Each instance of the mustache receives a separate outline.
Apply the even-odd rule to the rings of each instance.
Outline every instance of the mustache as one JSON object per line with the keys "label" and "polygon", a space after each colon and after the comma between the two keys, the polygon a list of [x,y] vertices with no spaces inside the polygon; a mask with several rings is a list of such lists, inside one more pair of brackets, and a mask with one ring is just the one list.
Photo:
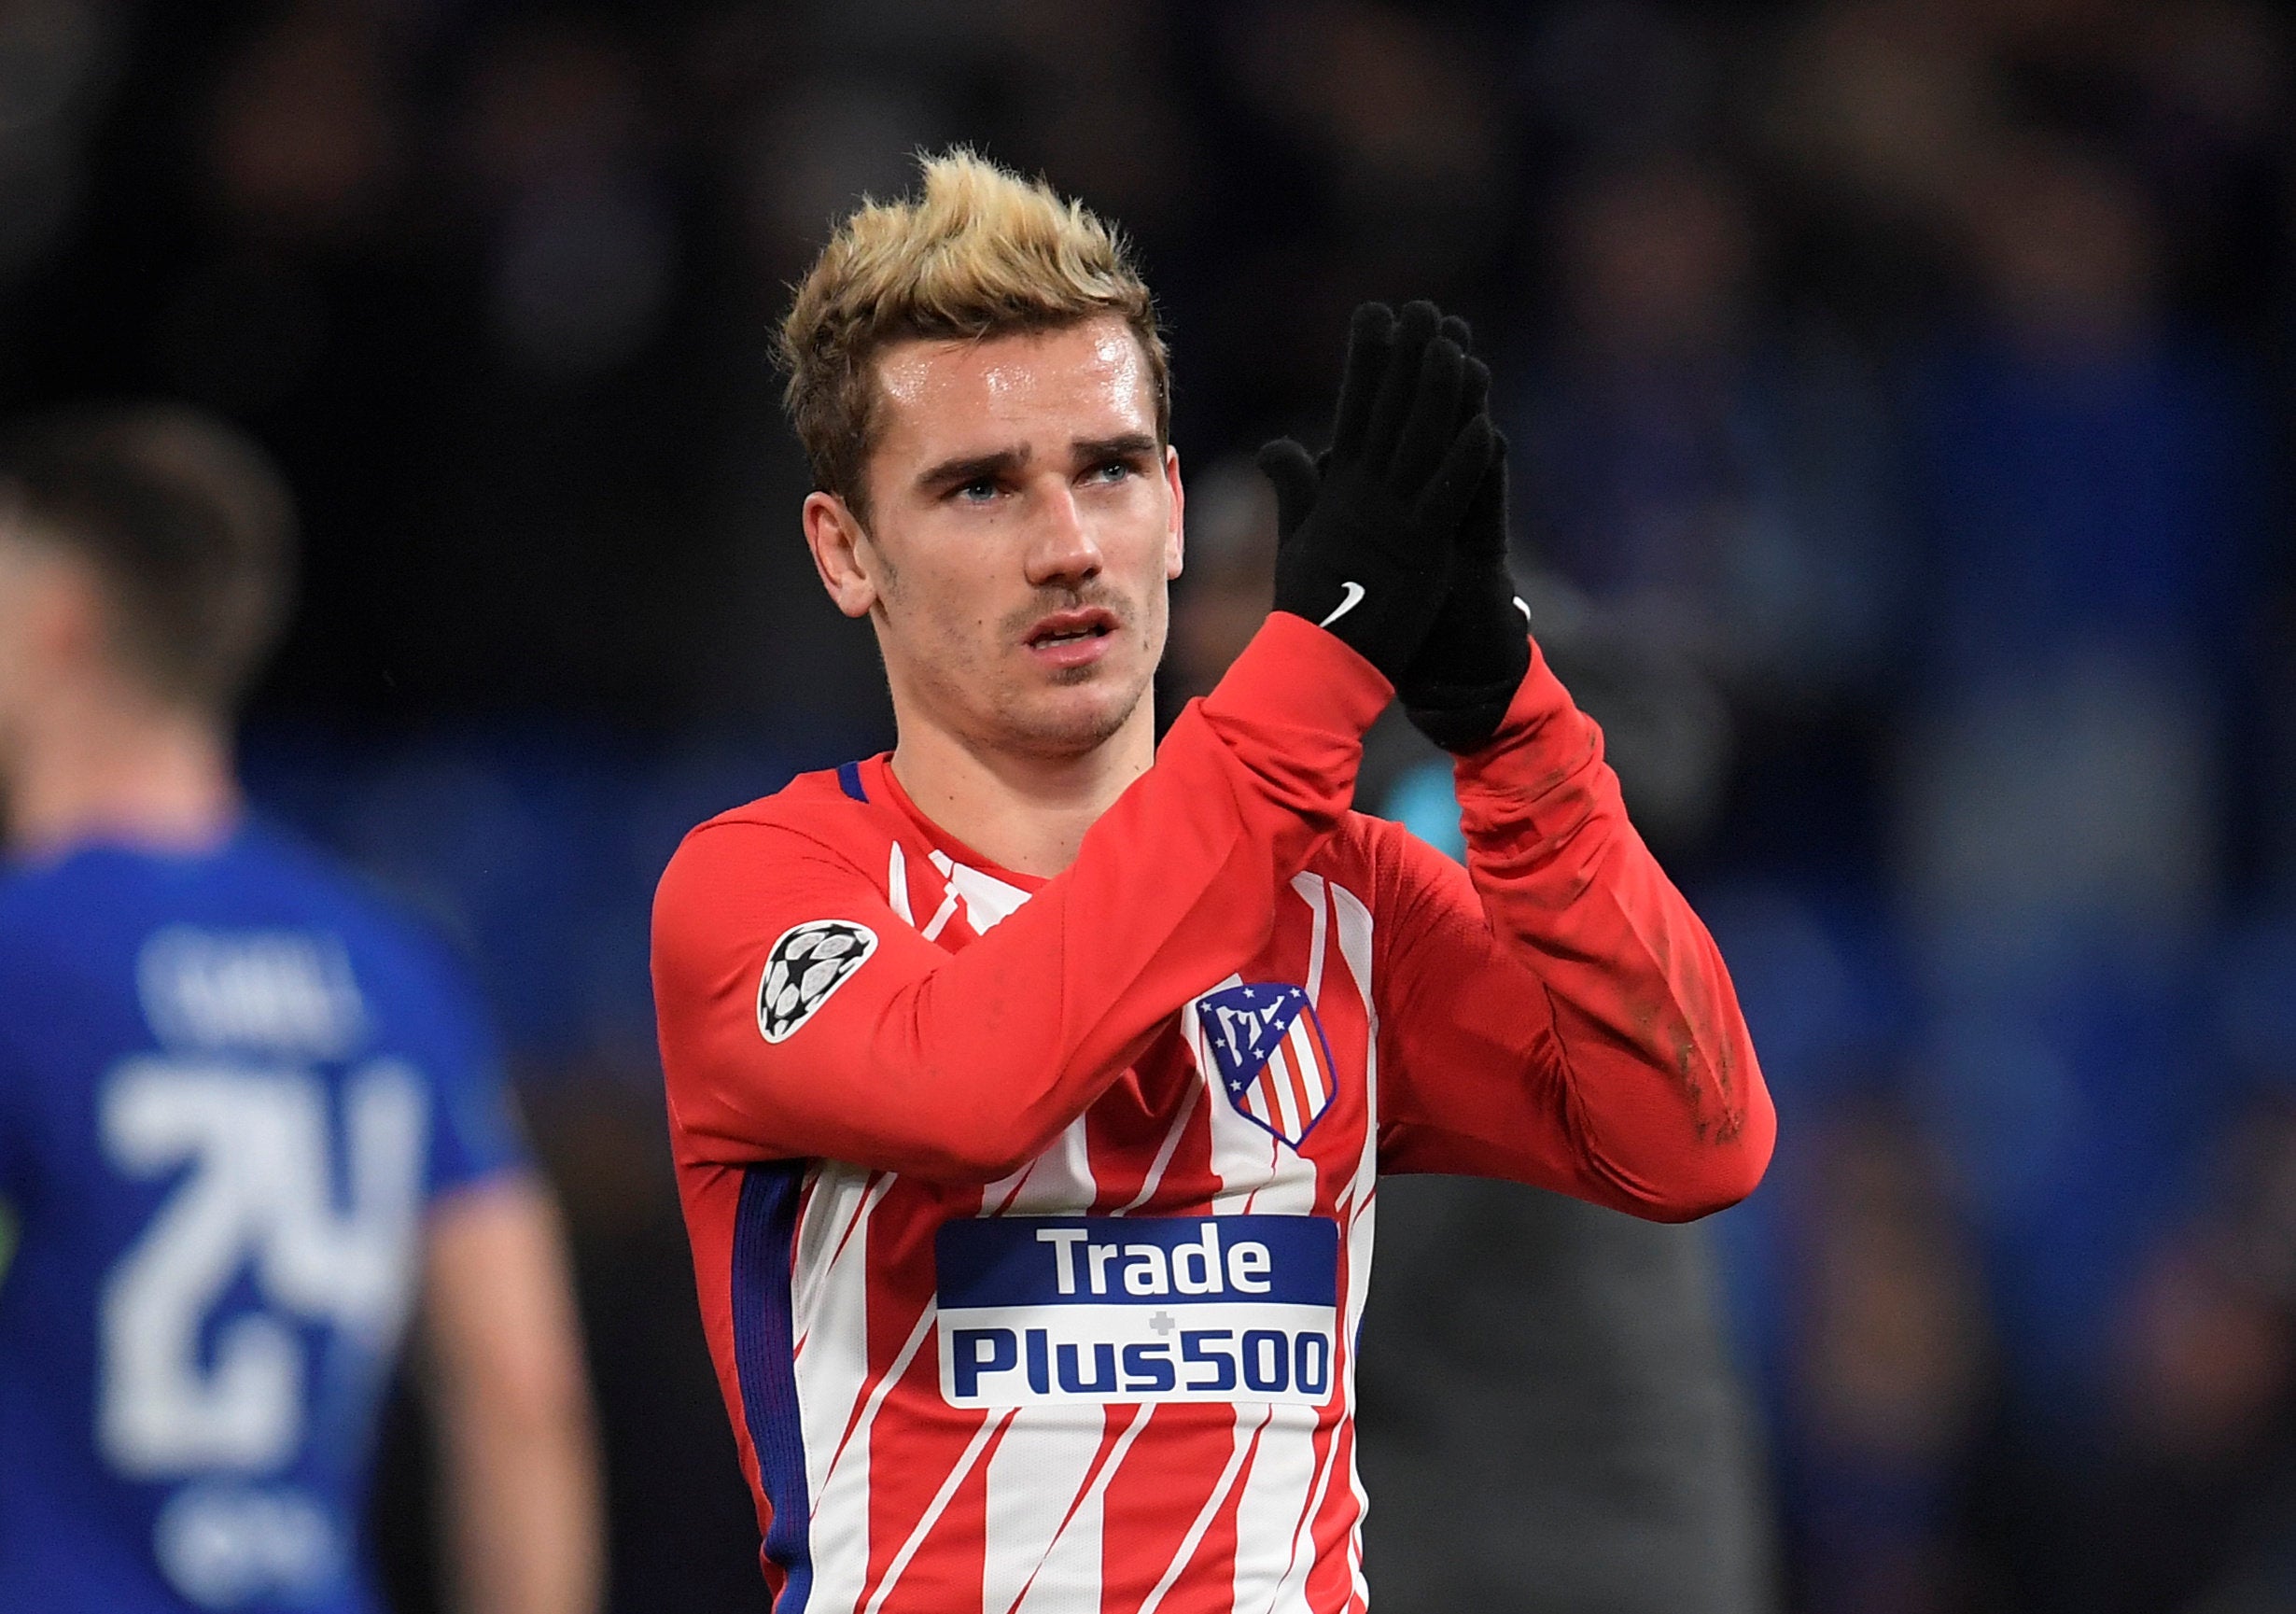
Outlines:
{"label": "mustache", "polygon": [[1113,617],[1120,629],[1131,627],[1136,613],[1131,603],[1112,588],[1094,586],[1081,589],[1066,588],[1040,588],[1028,604],[1010,612],[1000,622],[1001,637],[1016,639],[1021,638],[1044,616],[1060,611],[1102,610]]}

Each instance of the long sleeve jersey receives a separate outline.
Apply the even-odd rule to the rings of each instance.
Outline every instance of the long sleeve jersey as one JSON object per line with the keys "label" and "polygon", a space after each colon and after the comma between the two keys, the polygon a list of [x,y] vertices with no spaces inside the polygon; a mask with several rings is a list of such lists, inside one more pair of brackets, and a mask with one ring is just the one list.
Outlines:
{"label": "long sleeve jersey", "polygon": [[763,1530],[762,1559],[777,1613],[1335,1613],[1364,1608],[1351,1352],[1369,1275],[1378,1173],[1431,1171],[1514,1178],[1653,1219],[1690,1219],[1749,1193],[1769,1160],[1775,1118],[1719,954],[1628,823],[1598,733],[1536,656],[1495,740],[1456,766],[1469,867],[1349,807],[1364,732],[1393,695],[1385,680],[1331,635],[1278,612],[1211,695],[1183,712],[1148,771],[1093,825],[1073,865],[1049,880],[1001,869],[940,831],[907,799],[885,757],[811,776],[693,831],[661,881],[653,969],[676,1162],[707,1337]]}

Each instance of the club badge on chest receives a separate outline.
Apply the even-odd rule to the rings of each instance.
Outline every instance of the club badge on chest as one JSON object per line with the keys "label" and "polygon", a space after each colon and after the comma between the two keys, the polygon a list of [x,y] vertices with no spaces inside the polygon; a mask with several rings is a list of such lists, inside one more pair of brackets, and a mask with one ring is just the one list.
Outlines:
{"label": "club badge on chest", "polygon": [[1296,1150],[1331,1105],[1338,1084],[1329,1045],[1304,988],[1284,983],[1246,983],[1206,993],[1194,1006],[1217,1070],[1220,1087],[1239,1113]]}

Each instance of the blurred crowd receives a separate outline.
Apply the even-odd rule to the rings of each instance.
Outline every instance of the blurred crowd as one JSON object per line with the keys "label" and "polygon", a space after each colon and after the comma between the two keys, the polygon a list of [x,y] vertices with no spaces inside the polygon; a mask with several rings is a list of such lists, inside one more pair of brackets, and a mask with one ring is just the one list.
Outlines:
{"label": "blurred crowd", "polygon": [[[2257,1610],[2296,1607],[2296,552],[2289,523],[2290,313],[2296,313],[2296,28],[2246,0],[1803,0],[1803,4],[1059,0],[278,0],[263,5],[8,0],[0,19],[0,399],[168,394],[238,420],[280,456],[305,505],[301,615],[259,700],[246,761],[267,808],[354,857],[450,929],[480,969],[519,1057],[531,1121],[572,1209],[613,1479],[619,1607],[758,1607],[746,1507],[700,1344],[662,1139],[645,971],[646,901],[676,836],[697,819],[890,739],[873,644],[821,597],[793,519],[806,483],[767,355],[787,288],[855,196],[904,189],[916,149],[962,140],[1087,199],[1133,232],[1169,320],[1191,536],[1164,696],[1205,689],[1267,611],[1272,508],[1243,456],[1266,435],[1319,428],[1355,301],[1429,295],[1474,319],[1512,446],[1516,562],[1543,644],[1607,735],[1639,823],[1711,921],[1738,977],[1785,1128],[1769,1185],[1716,1224],[1731,1340],[1762,1416],[1787,1605],[1804,1610]],[[1444,837],[1449,782],[1403,733],[1380,731],[1360,801]]]}

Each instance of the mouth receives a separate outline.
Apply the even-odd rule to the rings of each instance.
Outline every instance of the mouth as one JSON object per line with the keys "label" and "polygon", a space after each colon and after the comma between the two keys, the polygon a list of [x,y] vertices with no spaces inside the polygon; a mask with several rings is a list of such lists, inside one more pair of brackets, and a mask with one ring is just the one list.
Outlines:
{"label": "mouth", "polygon": [[1049,613],[1033,624],[1022,640],[1026,650],[1038,659],[1057,667],[1079,667],[1099,658],[1117,631],[1119,624],[1113,613],[1102,608],[1086,608]]}

